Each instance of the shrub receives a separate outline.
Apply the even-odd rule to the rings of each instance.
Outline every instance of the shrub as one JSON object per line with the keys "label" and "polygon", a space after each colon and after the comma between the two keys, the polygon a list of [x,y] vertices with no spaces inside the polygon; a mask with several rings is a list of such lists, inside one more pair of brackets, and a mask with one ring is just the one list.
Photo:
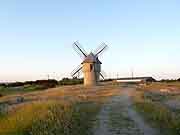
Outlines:
{"label": "shrub", "polygon": [[82,84],[83,83],[83,79],[79,79],[75,78],[71,79],[67,78],[63,78],[60,82],[59,80],[59,85],[73,85]]}

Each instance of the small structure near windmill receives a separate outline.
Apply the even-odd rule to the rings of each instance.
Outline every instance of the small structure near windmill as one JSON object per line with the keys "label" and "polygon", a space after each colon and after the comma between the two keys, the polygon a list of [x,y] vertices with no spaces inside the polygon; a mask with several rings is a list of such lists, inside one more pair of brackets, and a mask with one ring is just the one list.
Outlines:
{"label": "small structure near windmill", "polygon": [[146,83],[155,82],[156,80],[152,77],[131,77],[127,78],[117,78],[116,81],[120,83]]}
{"label": "small structure near windmill", "polygon": [[101,76],[104,80],[104,74],[101,70],[101,63],[98,57],[106,50],[108,46],[104,43],[101,44],[95,51],[90,53],[91,54],[87,54],[85,50],[80,46],[79,42],[74,42],[73,46],[75,50],[80,56],[83,60],[81,64],[71,72],[71,75],[73,78],[78,77],[83,71],[84,79],[84,85],[87,86],[93,86],[97,85]]}

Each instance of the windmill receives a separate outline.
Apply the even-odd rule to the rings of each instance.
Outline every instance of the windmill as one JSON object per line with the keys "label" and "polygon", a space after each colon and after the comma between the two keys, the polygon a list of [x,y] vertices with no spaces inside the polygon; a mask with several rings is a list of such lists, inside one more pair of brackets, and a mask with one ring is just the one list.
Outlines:
{"label": "windmill", "polygon": [[102,71],[101,70],[101,63],[98,57],[109,47],[104,43],[102,43],[95,51],[91,52],[88,54],[79,43],[78,41],[77,41],[73,43],[73,47],[74,49],[77,53],[82,59],[83,60],[81,64],[71,72],[71,76],[74,78],[78,77],[80,73],[83,73],[84,77],[84,85],[87,86],[92,86],[97,85],[97,84],[100,79],[100,76],[103,80],[105,75],[106,74]]}

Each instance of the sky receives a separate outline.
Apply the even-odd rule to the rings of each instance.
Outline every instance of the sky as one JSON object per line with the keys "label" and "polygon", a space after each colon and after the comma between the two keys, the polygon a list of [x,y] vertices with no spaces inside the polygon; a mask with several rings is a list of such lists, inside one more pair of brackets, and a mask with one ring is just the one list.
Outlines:
{"label": "sky", "polygon": [[158,79],[175,79],[180,77],[180,1],[178,0],[1,0],[0,5],[0,81],[20,81],[42,79],[47,79],[48,73],[51,78],[61,79],[63,77],[69,77],[72,70],[81,63],[82,59],[75,52],[72,47],[73,42],[78,40],[87,52],[89,52],[95,49],[104,41],[110,48],[99,58],[102,62],[102,68],[108,77],[127,77],[131,75],[132,70],[135,76],[152,76]]}

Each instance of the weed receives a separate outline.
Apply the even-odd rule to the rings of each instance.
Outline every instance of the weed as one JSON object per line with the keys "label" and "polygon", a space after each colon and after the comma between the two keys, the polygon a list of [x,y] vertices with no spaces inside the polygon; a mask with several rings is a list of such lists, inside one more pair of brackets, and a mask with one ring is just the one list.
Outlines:
{"label": "weed", "polygon": [[146,98],[145,93],[141,91],[136,93],[136,96],[134,96],[134,103],[136,110],[142,114],[145,118],[146,120],[150,121],[152,125],[158,127],[164,134],[179,135],[180,133],[180,118],[177,116],[172,112],[165,106],[162,104],[157,102],[153,102],[153,100],[146,100]]}
{"label": "weed", "polygon": [[40,135],[85,135],[90,133],[90,131],[92,124],[92,120],[99,110],[99,105],[95,104],[81,103],[72,103],[74,104],[66,103],[61,103],[48,101],[46,102],[38,102],[25,105],[16,112],[8,114],[8,115],[3,118],[0,119],[0,134],[3,135],[35,135],[33,134]]}

